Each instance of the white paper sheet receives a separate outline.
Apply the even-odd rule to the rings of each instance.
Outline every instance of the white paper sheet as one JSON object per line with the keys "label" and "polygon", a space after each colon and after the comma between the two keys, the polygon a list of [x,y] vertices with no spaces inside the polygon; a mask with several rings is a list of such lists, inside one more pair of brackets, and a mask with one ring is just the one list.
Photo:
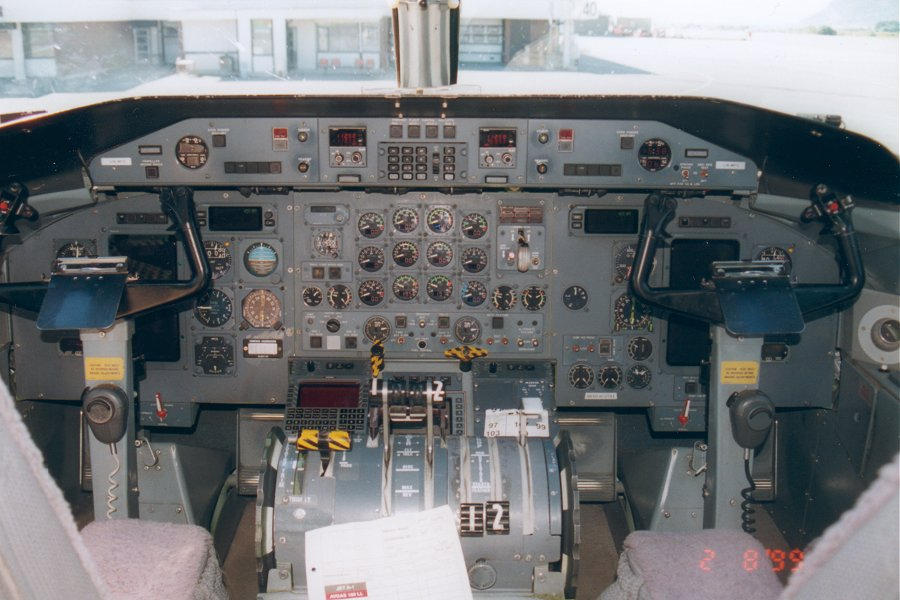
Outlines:
{"label": "white paper sheet", "polygon": [[336,525],[313,530],[306,533],[306,575],[310,600],[421,600],[427,598],[440,598],[444,600],[471,600],[472,596],[456,526],[456,520],[448,505],[429,510],[374,520]]}

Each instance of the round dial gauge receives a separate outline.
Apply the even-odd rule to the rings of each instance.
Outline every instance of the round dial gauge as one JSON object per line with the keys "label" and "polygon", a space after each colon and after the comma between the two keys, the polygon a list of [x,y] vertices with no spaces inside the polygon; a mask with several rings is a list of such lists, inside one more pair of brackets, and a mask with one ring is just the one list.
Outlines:
{"label": "round dial gauge", "polygon": [[389,338],[391,334],[391,327],[388,321],[384,317],[378,316],[370,317],[365,323],[364,328],[364,335],[372,342],[383,341]]}
{"label": "round dial gauge", "polygon": [[361,235],[367,238],[372,239],[379,237],[385,231],[385,223],[384,218],[380,214],[373,212],[368,212],[361,215],[358,222],[358,229]]}
{"label": "round dial gauge", "polygon": [[258,277],[264,277],[269,275],[274,272],[278,264],[278,254],[273,246],[265,242],[257,242],[250,245],[246,250],[244,254],[244,264],[249,273]]}
{"label": "round dial gauge", "polygon": [[273,292],[263,289],[257,289],[251,291],[244,299],[242,303],[242,314],[244,319],[251,327],[261,329],[272,329],[280,327],[282,311],[281,301]]}
{"label": "round dial gauge", "polygon": [[588,301],[588,295],[586,289],[578,285],[574,285],[567,287],[563,294],[563,303],[569,310],[579,310],[585,307]]}
{"label": "round dial gauge", "polygon": [[593,369],[589,365],[583,364],[576,364],[570,369],[568,377],[570,384],[577,389],[585,389],[593,384],[595,376]]}
{"label": "round dial gauge", "polygon": [[654,139],[646,140],[641,146],[638,153],[638,159],[641,166],[646,170],[651,172],[655,172],[668,167],[670,162],[672,153],[669,145],[666,141],[656,138]]}
{"label": "round dial gauge", "polygon": [[462,253],[462,266],[464,270],[470,273],[478,273],[485,269],[487,265],[487,255],[484,249],[476,247],[468,248]]}
{"label": "round dial gauge", "polygon": [[180,139],[176,145],[175,152],[178,162],[183,166],[190,169],[197,169],[204,166],[207,162],[209,157],[209,150],[204,140],[198,136],[185,136]]}
{"label": "round dial gauge", "polygon": [[546,292],[538,286],[528,286],[522,293],[522,303],[525,308],[530,311],[537,311],[544,307],[546,300]]}
{"label": "round dial gauge", "polygon": [[231,316],[233,311],[233,306],[231,298],[221,290],[217,289],[210,289],[199,298],[194,309],[194,314],[198,321],[207,327],[220,327],[227,323]]}
{"label": "round dial gauge", "polygon": [[360,301],[361,301],[368,306],[375,306],[379,304],[384,300],[385,294],[385,290],[383,285],[380,281],[374,280],[366,280],[359,285],[358,292]]}
{"label": "round dial gauge", "polygon": [[302,298],[305,305],[312,307],[318,306],[323,301],[323,294],[321,289],[315,286],[305,287],[302,293]]}
{"label": "round dial gauge", "polygon": [[326,294],[329,305],[334,308],[340,310],[347,308],[352,303],[352,293],[346,285],[340,284],[330,286]]}
{"label": "round dial gauge", "polygon": [[481,336],[481,326],[478,320],[472,317],[465,316],[457,320],[454,325],[454,335],[459,342],[466,344],[475,343]]}
{"label": "round dial gauge", "polygon": [[632,360],[639,361],[645,361],[651,356],[653,349],[653,345],[650,339],[643,337],[635,337],[629,341],[627,348],[627,354]]}
{"label": "round dial gauge", "polygon": [[468,281],[463,283],[461,290],[461,298],[464,303],[471,307],[477,307],[484,303],[487,298],[487,291],[485,286],[479,281]]}
{"label": "round dial gauge", "polygon": [[88,245],[87,243],[79,241],[72,241],[61,246],[56,253],[56,258],[69,258],[96,257],[96,250]]}
{"label": "round dial gauge", "polygon": [[341,237],[339,232],[330,230],[316,232],[313,238],[313,246],[314,250],[318,255],[333,258],[338,258],[341,252]]}
{"label": "round dial gauge", "polygon": [[195,365],[199,371],[206,375],[228,375],[234,372],[234,350],[232,342],[227,338],[219,336],[204,336],[195,346]]}
{"label": "round dial gauge", "polygon": [[402,241],[395,245],[392,253],[392,257],[396,264],[402,267],[409,267],[414,265],[418,261],[419,253],[417,246],[413,242],[407,241]]}
{"label": "round dial gauge", "polygon": [[232,256],[229,249],[229,243],[215,240],[207,240],[203,242],[205,252],[210,268],[212,277],[214,280],[218,279],[229,272],[232,266]]}
{"label": "round dial gauge", "polygon": [[361,249],[358,258],[358,263],[361,268],[368,272],[375,272],[379,270],[383,267],[385,259],[384,251],[381,248],[373,246],[369,246]]}
{"label": "round dial gauge", "polygon": [[652,377],[650,369],[645,365],[639,364],[635,364],[626,372],[626,383],[631,387],[635,389],[642,389],[646,387],[650,384]]}
{"label": "round dial gauge", "polygon": [[617,331],[624,330],[631,330],[646,329],[651,326],[652,320],[649,311],[645,305],[627,294],[623,294],[616,301],[614,305],[614,310],[615,328]]}
{"label": "round dial gauge", "polygon": [[441,241],[431,243],[428,247],[426,256],[429,263],[434,266],[439,267],[445,267],[451,263],[453,256],[453,251],[451,247],[448,243]]}
{"label": "round dial gauge", "polygon": [[451,297],[453,290],[453,284],[450,279],[443,275],[435,275],[428,278],[426,285],[426,292],[431,299],[438,301],[445,301]]}
{"label": "round dial gauge", "polygon": [[792,265],[792,263],[789,252],[783,248],[779,247],[771,246],[763,249],[757,254],[757,260],[766,261],[776,261],[784,263],[786,273],[790,273]]}
{"label": "round dial gauge", "polygon": [[516,304],[516,293],[510,286],[502,285],[495,288],[491,296],[491,301],[494,307],[499,310],[506,311],[511,309]]}
{"label": "round dial gauge", "polygon": [[470,239],[480,239],[487,233],[488,225],[486,218],[480,214],[476,213],[470,213],[464,217],[461,223],[461,228],[464,236]]}
{"label": "round dial gauge", "polygon": [[401,208],[394,212],[392,220],[392,224],[397,231],[404,233],[409,233],[415,230],[418,225],[418,216],[416,211],[411,208]]}
{"label": "round dial gauge", "polygon": [[401,275],[395,279],[392,286],[392,290],[395,296],[401,300],[408,301],[417,297],[419,288],[418,280],[410,275]]}
{"label": "round dial gauge", "polygon": [[620,386],[622,379],[622,369],[616,365],[608,365],[601,368],[598,374],[598,382],[604,389],[615,389]]}
{"label": "round dial gauge", "polygon": [[453,227],[453,217],[451,212],[446,208],[441,207],[439,208],[435,208],[429,211],[426,216],[426,222],[429,229],[430,230],[435,233],[446,233]]}

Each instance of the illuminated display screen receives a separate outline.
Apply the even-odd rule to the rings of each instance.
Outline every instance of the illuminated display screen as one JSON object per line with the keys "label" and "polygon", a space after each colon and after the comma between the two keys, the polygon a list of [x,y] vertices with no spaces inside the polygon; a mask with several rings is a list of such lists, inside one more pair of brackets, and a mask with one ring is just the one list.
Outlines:
{"label": "illuminated display screen", "polygon": [[308,382],[298,384],[297,406],[301,408],[355,408],[359,406],[359,384],[347,382]]}
{"label": "illuminated display screen", "polygon": [[624,210],[608,209],[585,209],[584,230],[586,234],[633,234],[638,232],[638,211],[631,209]]}
{"label": "illuminated display screen", "polygon": [[512,148],[516,147],[516,138],[517,134],[516,129],[480,129],[479,134],[479,146],[482,148]]}
{"label": "illuminated display screen", "polygon": [[362,127],[346,128],[336,128],[329,128],[329,145],[333,147],[366,147],[366,128]]}
{"label": "illuminated display screen", "polygon": [[788,569],[792,574],[800,570],[805,557],[804,553],[800,548],[795,548],[788,551],[780,549],[765,549],[765,557],[761,556],[759,551],[755,549],[747,549],[738,557],[732,556],[733,552],[722,553],[710,548],[705,548],[698,564],[699,570],[711,572],[718,568],[741,568],[750,574],[760,568],[771,568],[772,572],[779,573]]}

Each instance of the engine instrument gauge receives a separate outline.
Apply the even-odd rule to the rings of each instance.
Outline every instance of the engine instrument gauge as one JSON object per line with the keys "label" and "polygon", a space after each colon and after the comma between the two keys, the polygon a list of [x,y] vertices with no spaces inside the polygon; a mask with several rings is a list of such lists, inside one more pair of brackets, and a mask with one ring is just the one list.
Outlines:
{"label": "engine instrument gauge", "polygon": [[242,301],[242,315],[244,319],[251,327],[259,329],[276,329],[281,325],[282,308],[281,301],[272,291],[264,289],[254,289]]}
{"label": "engine instrument gauge", "polygon": [[484,303],[487,298],[487,291],[485,286],[479,281],[465,281],[461,288],[461,298],[464,303],[471,307],[477,307]]}
{"label": "engine instrument gauge", "polygon": [[632,360],[639,361],[645,361],[651,356],[653,349],[653,345],[650,339],[640,336],[642,337],[636,337],[630,340],[627,347],[627,354]]}
{"label": "engine instrument gauge", "polygon": [[429,229],[430,230],[435,233],[446,233],[453,227],[453,215],[447,208],[439,207],[430,210],[426,216],[426,223]]}
{"label": "engine instrument gauge", "polygon": [[379,304],[384,300],[385,294],[385,290],[383,285],[380,281],[374,280],[366,280],[359,285],[358,292],[359,298],[361,302],[368,306],[375,306]]}
{"label": "engine instrument gauge", "polygon": [[408,275],[401,275],[395,279],[392,286],[392,290],[395,296],[401,300],[408,301],[417,297],[419,288],[418,280],[412,276]]}
{"label": "engine instrument gauge", "polygon": [[402,208],[395,211],[393,215],[392,222],[394,229],[402,233],[409,233],[415,230],[418,225],[418,216],[416,211],[411,208]]}
{"label": "engine instrument gauge", "polygon": [[792,265],[791,257],[788,251],[783,248],[774,246],[770,246],[763,249],[758,253],[756,259],[763,261],[775,261],[784,263],[785,273],[786,274],[790,273]]}
{"label": "engine instrument gauge", "polygon": [[384,317],[378,316],[370,317],[365,323],[364,328],[364,334],[371,342],[384,341],[390,337],[392,330],[390,324]]}
{"label": "engine instrument gauge", "polygon": [[459,342],[466,344],[475,343],[481,336],[482,330],[479,321],[475,318],[466,316],[457,320],[454,325],[454,335]]}
{"label": "engine instrument gauge", "polygon": [[529,286],[522,291],[522,303],[525,308],[530,311],[537,311],[544,307],[546,300],[546,293],[540,286]]}
{"label": "engine instrument gauge", "polygon": [[622,371],[620,367],[616,365],[606,365],[599,370],[597,379],[599,384],[606,389],[615,389],[619,387],[622,381]]}
{"label": "engine instrument gauge", "polygon": [[482,238],[487,233],[488,225],[486,218],[480,214],[476,213],[470,213],[463,218],[461,224],[461,229],[465,237],[473,240]]}
{"label": "engine instrument gauge", "polygon": [[419,255],[419,251],[415,243],[408,241],[401,241],[395,245],[392,253],[392,257],[395,263],[402,267],[411,267],[417,262]]}
{"label": "engine instrument gauge", "polygon": [[491,296],[491,302],[496,309],[504,311],[510,310],[516,304],[516,293],[510,286],[502,285],[494,289]]}
{"label": "engine instrument gauge", "polygon": [[646,170],[651,172],[655,172],[668,167],[670,162],[672,153],[669,144],[661,139],[655,138],[644,141],[638,152],[638,159],[641,166]]}
{"label": "engine instrument gauge", "polygon": [[450,245],[442,240],[429,244],[426,255],[428,262],[432,265],[438,267],[445,267],[451,263],[453,256],[453,251]]}
{"label": "engine instrument gauge", "polygon": [[210,289],[199,297],[194,309],[194,314],[197,320],[206,327],[221,327],[226,324],[231,317],[233,310],[233,306],[231,298],[224,292],[218,289]]}
{"label": "engine instrument gauge", "polygon": [[645,305],[628,294],[623,294],[615,301],[614,308],[615,331],[629,330],[652,329],[652,319],[648,309]]}
{"label": "engine instrument gauge", "polygon": [[234,371],[234,349],[232,341],[222,336],[204,336],[194,347],[196,369],[206,375],[231,375]]}
{"label": "engine instrument gauge", "polygon": [[214,240],[205,240],[203,243],[205,252],[210,268],[213,280],[218,279],[229,272],[232,266],[232,256],[229,247],[229,242],[225,242]]}
{"label": "engine instrument gauge", "polygon": [[629,368],[626,374],[626,383],[631,387],[635,389],[642,389],[646,387],[650,384],[652,377],[651,371],[646,365],[640,364],[635,364]]}
{"label": "engine instrument gauge", "polygon": [[202,167],[207,163],[209,156],[209,150],[204,140],[198,136],[184,136],[176,144],[175,152],[177,160],[181,165],[189,169],[197,169]]}
{"label": "engine instrument gauge", "polygon": [[573,366],[569,371],[568,378],[570,384],[577,389],[585,389],[593,384],[595,376],[593,369],[588,365],[579,363]]}
{"label": "engine instrument gauge", "polygon": [[369,246],[361,249],[358,258],[358,263],[361,268],[368,272],[375,272],[379,270],[383,267],[385,259],[384,251],[381,248],[373,246]]}
{"label": "engine instrument gauge", "polygon": [[89,242],[79,241],[73,241],[64,244],[57,250],[56,257],[59,258],[93,258],[97,256],[96,249]]}
{"label": "engine instrument gauge", "polygon": [[381,214],[373,212],[368,212],[361,215],[358,221],[358,230],[360,234],[367,238],[372,239],[379,237],[385,230],[385,221]]}
{"label": "engine instrument gauge", "polygon": [[248,272],[257,277],[264,277],[269,275],[274,272],[278,264],[278,254],[274,247],[268,243],[264,242],[257,242],[250,245],[246,250],[244,254],[244,264]]}
{"label": "engine instrument gauge", "polygon": [[302,298],[305,305],[312,307],[318,306],[323,301],[323,294],[321,289],[315,286],[305,287],[302,293]]}
{"label": "engine instrument gauge", "polygon": [[578,285],[574,285],[567,287],[563,294],[563,303],[565,307],[571,310],[579,310],[585,307],[588,301],[588,295],[586,289]]}
{"label": "engine instrument gauge", "polygon": [[461,259],[463,269],[470,273],[478,273],[484,270],[487,265],[487,254],[482,248],[472,247],[463,251]]}
{"label": "engine instrument gauge", "polygon": [[334,308],[340,310],[347,308],[352,303],[352,292],[348,286],[341,284],[337,284],[328,288],[327,294],[326,295],[329,305]]}
{"label": "engine instrument gauge", "polygon": [[614,281],[620,284],[628,280],[630,276],[637,248],[637,244],[629,244],[621,247],[617,252],[614,261]]}
{"label": "engine instrument gauge", "polygon": [[444,301],[448,299],[452,296],[453,288],[453,283],[449,278],[443,275],[433,275],[427,280],[426,287],[427,296],[436,301]]}
{"label": "engine instrument gauge", "polygon": [[341,251],[341,237],[339,231],[328,230],[317,232],[313,237],[313,248],[317,255],[333,258],[339,258]]}

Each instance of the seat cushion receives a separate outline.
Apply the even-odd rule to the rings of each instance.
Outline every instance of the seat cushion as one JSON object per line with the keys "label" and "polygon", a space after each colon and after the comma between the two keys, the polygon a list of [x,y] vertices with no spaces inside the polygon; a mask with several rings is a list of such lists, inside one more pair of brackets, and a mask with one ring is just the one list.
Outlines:
{"label": "seat cushion", "polygon": [[143,521],[132,518],[92,522],[82,530],[82,537],[113,598],[136,600],[207,600],[227,598],[210,534],[204,529],[196,526]]}
{"label": "seat cushion", "polygon": [[623,552],[619,562],[616,582],[601,595],[601,600],[717,600],[725,598],[732,600],[772,600],[778,597],[782,588],[760,543],[753,537],[741,531],[723,530],[706,530],[692,533],[633,532],[625,539]]}

